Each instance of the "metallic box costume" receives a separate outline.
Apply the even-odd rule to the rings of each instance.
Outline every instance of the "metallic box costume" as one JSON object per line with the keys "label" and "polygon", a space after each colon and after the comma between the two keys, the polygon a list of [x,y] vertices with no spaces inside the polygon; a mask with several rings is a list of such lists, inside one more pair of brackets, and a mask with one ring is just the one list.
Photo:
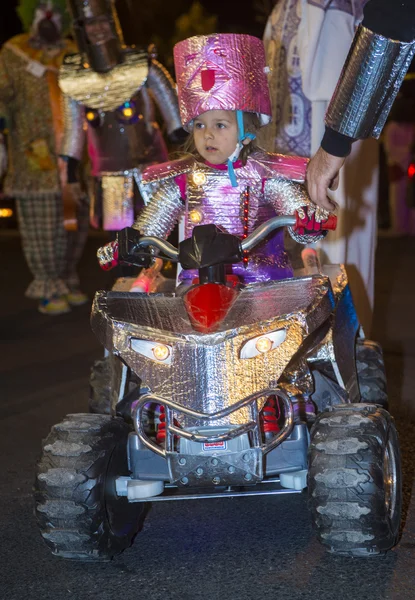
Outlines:
{"label": "metallic box costume", "polygon": [[[173,81],[164,67],[149,53],[122,46],[109,0],[71,0],[70,4],[75,23],[74,29],[83,54],[67,56],[60,72],[60,86],[65,95],[65,136],[61,151],[62,155],[80,160],[85,138],[84,122],[87,124],[88,149],[92,164],[91,175],[97,179],[98,185],[95,191],[95,201],[91,209],[92,222],[96,227],[99,223],[100,203],[98,197],[102,199],[104,229],[117,230],[130,225],[134,219],[134,199],[136,187],[137,169],[167,159],[167,151],[162,134],[155,119],[155,102],[167,126],[167,134],[173,136],[181,127]],[[92,44],[86,32],[87,24],[104,17],[111,26],[112,36],[103,42]]]}
{"label": "metallic box costume", "polygon": [[262,41],[249,35],[233,34],[213,34],[205,36],[195,36],[179,42],[174,48],[174,57],[181,118],[185,128],[197,116],[209,110],[240,110],[259,114],[263,126],[271,121],[271,109],[266,72],[264,48]]}

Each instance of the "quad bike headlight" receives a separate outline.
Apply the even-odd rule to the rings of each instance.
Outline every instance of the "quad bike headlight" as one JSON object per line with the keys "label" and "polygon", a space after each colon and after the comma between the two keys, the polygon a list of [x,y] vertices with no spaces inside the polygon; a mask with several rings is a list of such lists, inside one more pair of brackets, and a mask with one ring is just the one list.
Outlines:
{"label": "quad bike headlight", "polygon": [[272,340],[268,337],[264,336],[265,337],[260,337],[257,341],[255,345],[256,349],[261,353],[265,353],[272,349],[273,344]]}
{"label": "quad bike headlight", "polygon": [[261,354],[264,354],[278,347],[286,338],[286,333],[285,329],[280,329],[251,339],[244,343],[240,352],[240,359],[246,359],[253,358]]}
{"label": "quad bike headlight", "polygon": [[152,350],[154,355],[157,360],[161,361],[165,361],[170,355],[170,351],[168,346],[164,345],[156,345]]}
{"label": "quad bike headlight", "polygon": [[167,364],[171,364],[172,347],[169,345],[151,341],[149,340],[131,339],[130,345],[133,350],[138,353],[159,363]]}

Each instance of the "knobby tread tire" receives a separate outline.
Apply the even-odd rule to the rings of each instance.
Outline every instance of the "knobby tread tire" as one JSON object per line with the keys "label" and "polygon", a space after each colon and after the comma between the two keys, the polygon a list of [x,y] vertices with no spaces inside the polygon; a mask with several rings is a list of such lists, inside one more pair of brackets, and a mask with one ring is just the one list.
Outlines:
{"label": "knobby tread tire", "polygon": [[375,342],[365,339],[363,340],[358,340],[356,346],[356,365],[361,398],[363,403],[376,403],[387,409],[388,404],[387,383],[382,349],[380,345]]}
{"label": "knobby tread tire", "polygon": [[309,504],[314,526],[320,541],[334,554],[355,556],[370,556],[384,553],[395,545],[398,539],[402,501],[402,486],[399,446],[396,429],[391,416],[383,408],[370,404],[346,404],[321,412],[310,432],[308,486]]}
{"label": "knobby tread tire", "polygon": [[43,539],[55,555],[65,558],[88,561],[98,561],[109,560],[130,546],[141,525],[144,504],[131,504],[125,499],[115,496],[115,476],[128,475],[126,443],[130,428],[122,419],[88,413],[67,415],[62,422],[54,426],[43,444],[43,453],[37,467],[34,492],[36,517]]}
{"label": "knobby tread tire", "polygon": [[91,369],[90,380],[90,390],[88,407],[91,413],[102,414],[110,414],[111,410],[111,396],[112,374],[111,368],[112,366],[112,357],[108,356],[106,357],[95,361]]}

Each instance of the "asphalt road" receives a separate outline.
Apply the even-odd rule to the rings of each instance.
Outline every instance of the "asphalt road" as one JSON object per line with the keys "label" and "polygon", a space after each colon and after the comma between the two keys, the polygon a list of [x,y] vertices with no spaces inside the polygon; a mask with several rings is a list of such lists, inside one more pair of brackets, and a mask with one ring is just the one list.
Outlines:
{"label": "asphalt road", "polygon": [[[32,489],[35,464],[44,438],[52,425],[69,412],[86,412],[87,406],[89,369],[94,359],[101,356],[101,350],[89,327],[89,307],[85,306],[59,317],[47,317],[36,312],[34,303],[23,296],[29,277],[20,249],[18,236],[0,233],[0,342],[1,346],[0,481],[0,600],[84,600],[95,597],[101,600],[191,600],[196,599],[229,600],[301,600],[305,599],[324,600],[413,600],[415,596],[415,499],[411,496],[415,465],[415,401],[413,393],[415,378],[415,330],[413,304],[415,285],[412,275],[415,252],[415,240],[381,240],[378,252],[377,297],[374,337],[383,343],[388,372],[391,411],[396,417],[401,439],[404,468],[405,510],[402,538],[397,548],[382,558],[358,559],[334,557],[326,553],[314,538],[304,495],[160,503],[154,504],[134,545],[111,563],[97,565],[63,561],[52,556],[40,537],[33,515]],[[94,236],[89,241],[80,269],[85,289],[92,297],[95,290],[110,285],[110,276],[99,271],[95,265],[94,250],[104,239]]]}

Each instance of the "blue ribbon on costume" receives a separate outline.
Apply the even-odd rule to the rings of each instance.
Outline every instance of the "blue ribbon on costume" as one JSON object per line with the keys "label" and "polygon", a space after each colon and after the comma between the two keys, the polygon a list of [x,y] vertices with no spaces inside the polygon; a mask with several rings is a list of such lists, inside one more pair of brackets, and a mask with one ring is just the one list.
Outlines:
{"label": "blue ribbon on costume", "polygon": [[241,151],[243,147],[243,141],[246,139],[254,140],[256,136],[251,133],[245,133],[243,118],[243,111],[237,109],[236,113],[238,133],[238,143],[235,151],[228,159],[227,163],[228,169],[228,173],[231,183],[232,187],[238,187],[238,185],[233,164],[238,158]]}

